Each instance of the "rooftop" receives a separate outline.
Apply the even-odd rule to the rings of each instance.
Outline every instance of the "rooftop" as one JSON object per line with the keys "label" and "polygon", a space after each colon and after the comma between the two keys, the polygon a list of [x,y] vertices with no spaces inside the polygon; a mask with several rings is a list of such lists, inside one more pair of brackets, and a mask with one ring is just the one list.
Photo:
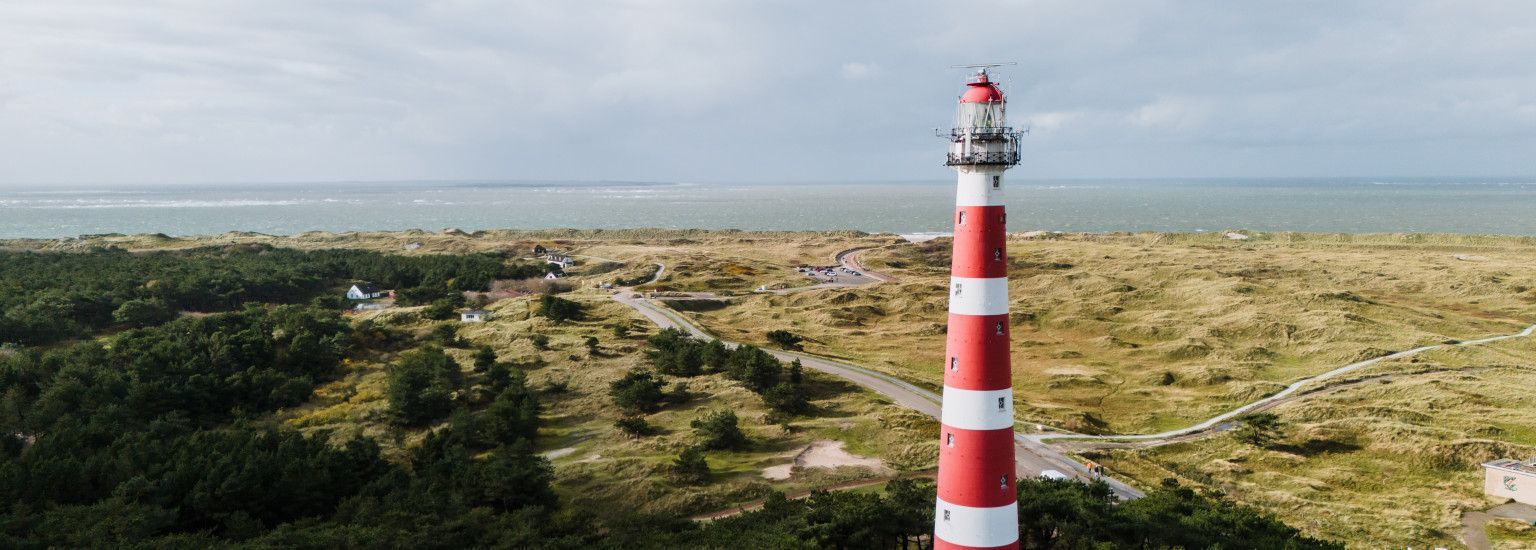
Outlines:
{"label": "rooftop", "polygon": [[1536,475],[1536,459],[1524,461],[1520,461],[1512,459],[1498,459],[1484,464],[1485,467],[1491,467],[1504,469],[1529,474]]}

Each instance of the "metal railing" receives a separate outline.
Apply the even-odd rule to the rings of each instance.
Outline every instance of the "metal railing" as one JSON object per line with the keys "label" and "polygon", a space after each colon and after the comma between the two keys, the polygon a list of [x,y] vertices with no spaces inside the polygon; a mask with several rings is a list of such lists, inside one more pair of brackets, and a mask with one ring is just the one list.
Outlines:
{"label": "metal railing", "polygon": [[946,160],[946,166],[967,165],[1002,165],[1011,166],[1019,164],[1021,160],[1020,155],[1016,150],[1011,152],[948,153]]}
{"label": "metal railing", "polygon": [[973,140],[987,141],[992,140],[1015,140],[1020,138],[1024,132],[1016,131],[1011,127],[961,127],[948,130],[936,130],[936,136],[945,137],[955,140],[963,139],[967,137]]}

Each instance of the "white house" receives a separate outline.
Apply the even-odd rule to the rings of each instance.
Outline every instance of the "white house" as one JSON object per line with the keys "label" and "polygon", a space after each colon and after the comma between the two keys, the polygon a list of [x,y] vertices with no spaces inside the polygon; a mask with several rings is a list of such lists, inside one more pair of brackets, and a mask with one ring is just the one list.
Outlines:
{"label": "white house", "polygon": [[484,322],[490,319],[491,315],[490,311],[477,309],[475,310],[471,310],[461,313],[461,322],[468,323],[475,323]]}
{"label": "white house", "polygon": [[1510,459],[1500,459],[1483,464],[1485,471],[1485,495],[1511,499],[1520,503],[1536,505],[1536,459],[1523,462]]}
{"label": "white house", "polygon": [[553,271],[546,274],[545,279],[548,280],[552,280],[557,279],[563,277],[563,273],[559,271]]}
{"label": "white house", "polygon": [[569,256],[557,254],[551,254],[546,257],[546,262],[550,264],[554,264],[563,269],[572,267],[574,263],[573,259]]}
{"label": "white house", "polygon": [[347,291],[346,295],[347,299],[360,300],[379,298],[386,294],[376,284],[364,282],[355,284]]}

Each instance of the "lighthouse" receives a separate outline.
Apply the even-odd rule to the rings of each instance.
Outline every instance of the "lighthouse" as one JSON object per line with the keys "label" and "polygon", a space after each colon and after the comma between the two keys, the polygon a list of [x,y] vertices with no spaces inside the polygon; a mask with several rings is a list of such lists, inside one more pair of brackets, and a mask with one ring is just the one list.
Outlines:
{"label": "lighthouse", "polygon": [[1014,411],[1010,360],[1009,305],[1007,284],[1006,219],[1003,202],[1003,172],[1020,162],[1018,147],[1021,134],[1006,125],[1005,98],[982,65],[959,99],[954,126],[945,137],[950,141],[946,164],[958,172],[951,272],[948,294],[948,328],[944,372],[934,548],[1018,548],[1018,529],[1013,428]]}

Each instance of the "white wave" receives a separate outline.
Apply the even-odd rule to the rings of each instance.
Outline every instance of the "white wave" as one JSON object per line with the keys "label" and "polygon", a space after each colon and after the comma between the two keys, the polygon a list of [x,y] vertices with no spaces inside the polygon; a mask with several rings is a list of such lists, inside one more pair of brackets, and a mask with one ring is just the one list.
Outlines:
{"label": "white wave", "polygon": [[132,200],[123,201],[101,200],[82,200],[73,201],[31,201],[32,204],[25,204],[25,201],[16,201],[22,203],[21,208],[42,209],[120,209],[143,208],[221,208],[275,206],[288,206],[301,204],[306,201],[288,200]]}
{"label": "white wave", "polygon": [[913,243],[929,241],[942,237],[949,237],[953,236],[953,232],[915,232],[913,233],[900,233],[899,236]]}

